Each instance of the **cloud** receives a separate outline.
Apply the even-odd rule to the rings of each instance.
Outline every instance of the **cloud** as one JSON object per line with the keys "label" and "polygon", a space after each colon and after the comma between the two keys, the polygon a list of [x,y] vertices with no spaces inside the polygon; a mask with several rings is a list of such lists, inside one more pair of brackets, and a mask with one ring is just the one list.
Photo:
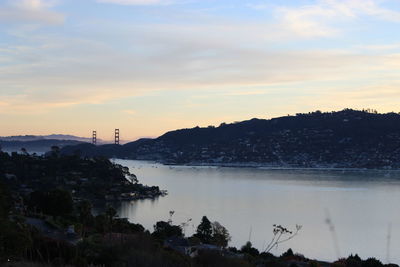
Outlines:
{"label": "cloud", "polygon": [[177,2],[173,0],[97,0],[97,2],[104,3],[116,4],[123,5],[167,5]]}
{"label": "cloud", "polygon": [[15,0],[17,1],[12,1],[8,3],[11,5],[20,8],[24,9],[35,10],[39,10],[51,7],[54,5],[54,2],[49,2],[41,0]]}
{"label": "cloud", "polygon": [[124,113],[131,115],[136,115],[137,113],[137,111],[135,110],[130,109],[126,110],[123,110]]}
{"label": "cloud", "polygon": [[338,31],[333,27],[324,24],[323,22],[333,18],[337,16],[337,14],[334,10],[325,8],[317,5],[312,6],[306,6],[298,8],[294,8],[282,7],[276,9],[277,17],[279,17],[281,26],[285,29],[292,32],[298,36],[307,37],[325,37],[337,35]]}
{"label": "cloud", "polygon": [[343,16],[354,17],[365,15],[377,17],[378,18],[384,20],[396,22],[400,22],[400,12],[384,7],[380,4],[389,1],[365,0],[323,0],[321,3],[329,8],[333,8],[337,13]]}
{"label": "cloud", "polygon": [[[73,90],[68,90],[68,87],[56,87],[55,84],[53,89],[49,89],[47,85],[43,85],[42,89],[30,90],[26,90],[18,89],[16,94],[10,95],[0,93],[0,98],[3,100],[0,103],[0,114],[42,114],[59,109],[72,107],[82,105],[96,105],[103,104],[112,100],[120,98],[122,97],[101,87],[96,90],[78,87]],[[4,86],[2,83],[0,86]]]}
{"label": "cloud", "polygon": [[[287,44],[288,39],[297,41],[299,36],[329,36],[337,33],[335,29],[317,23],[317,18],[329,22],[338,16],[352,18],[357,15],[355,7],[347,5],[342,6],[345,2],[320,1],[320,6],[314,5],[297,8],[281,8],[275,10],[282,13],[281,20],[293,25],[300,21],[304,22],[289,30],[281,31],[283,25],[274,25],[250,21],[229,21],[215,20],[184,24],[180,23],[159,24],[153,23],[129,24],[104,21],[95,24],[96,30],[87,25],[82,32],[76,31],[72,37],[42,33],[35,35],[29,34],[20,36],[22,45],[4,46],[0,49],[0,62],[8,63],[0,66],[0,88],[10,92],[19,92],[20,97],[11,97],[0,93],[0,99],[11,105],[14,112],[45,111],[88,104],[95,105],[114,102],[120,99],[144,95],[157,91],[184,90],[202,91],[211,89],[221,92],[226,96],[255,95],[268,94],[268,90],[258,90],[258,87],[279,88],[284,87],[301,88],[305,86],[331,82],[353,83],[358,81],[375,79],[385,72],[400,73],[399,56],[390,50],[378,55],[356,50],[317,50],[278,48],[279,44]],[[34,10],[48,10],[51,6],[48,1],[31,2],[19,1],[20,6],[11,6],[15,8]],[[246,87],[244,91],[235,91],[231,88]],[[2,109],[2,112],[13,112],[8,109]],[[297,35],[293,36],[293,31],[298,31]],[[337,4],[333,9],[326,8]]]}
{"label": "cloud", "polygon": [[[262,90],[255,90],[254,86],[279,86],[307,82],[316,82],[334,80],[350,80],[355,77],[371,76],[371,65],[391,69],[395,58],[391,57],[387,58],[387,65],[383,65],[382,58],[334,51],[298,51],[254,50],[231,46],[233,44],[197,42],[199,36],[194,36],[191,41],[186,35],[186,42],[181,43],[179,35],[174,37],[167,30],[165,40],[157,43],[164,44],[153,53],[130,53],[114,50],[106,46],[92,42],[75,39],[46,40],[47,45],[29,49],[25,48],[6,49],[3,56],[12,62],[25,62],[9,66],[0,66],[0,87],[13,92],[19,92],[19,96],[10,97],[0,93],[0,98],[12,106],[12,110],[4,108],[1,112],[46,112],[52,109],[63,108],[86,104],[94,105],[112,102],[119,99],[141,95],[156,91],[167,91],[174,89],[184,91],[189,88],[193,90],[201,90],[211,88],[224,91],[231,86],[246,86],[249,90],[238,92],[231,92],[231,96],[264,94]],[[141,51],[152,46],[153,38],[141,38],[141,43],[136,43],[135,50]]]}
{"label": "cloud", "polygon": [[304,111],[319,109],[327,111],[338,110],[351,107],[359,109],[370,108],[378,110],[380,112],[386,112],[399,111],[397,103],[392,99],[398,99],[400,96],[399,85],[400,87],[400,80],[393,80],[395,81],[383,82],[376,82],[370,85],[362,86],[354,88],[343,86],[342,90],[337,90],[337,88],[333,88],[330,90],[323,90],[315,91],[312,95],[306,96],[301,96],[298,103],[305,107]]}
{"label": "cloud", "polygon": [[0,21],[7,23],[28,23],[51,24],[60,24],[64,22],[64,15],[60,13],[53,11],[49,9],[55,4],[51,1],[37,0],[15,0],[7,2],[4,6],[0,6]]}
{"label": "cloud", "polygon": [[[343,30],[337,26],[338,22],[346,22],[365,16],[371,16],[382,20],[394,22],[400,22],[400,12],[383,7],[380,3],[383,1],[369,0],[320,0],[312,4],[293,7],[283,6],[278,6],[274,8],[275,14],[281,26],[285,29],[291,31],[298,36],[309,37],[329,37],[338,35]],[[261,8],[257,5],[256,10]]]}
{"label": "cloud", "polygon": [[266,91],[259,90],[255,91],[251,91],[245,90],[246,91],[229,92],[222,95],[227,96],[244,96],[261,95],[265,95],[266,93]]}
{"label": "cloud", "polygon": [[364,45],[359,45],[354,48],[365,50],[367,51],[380,52],[385,52],[391,50],[395,50],[393,51],[400,50],[400,43],[396,43],[392,44],[382,44]]}

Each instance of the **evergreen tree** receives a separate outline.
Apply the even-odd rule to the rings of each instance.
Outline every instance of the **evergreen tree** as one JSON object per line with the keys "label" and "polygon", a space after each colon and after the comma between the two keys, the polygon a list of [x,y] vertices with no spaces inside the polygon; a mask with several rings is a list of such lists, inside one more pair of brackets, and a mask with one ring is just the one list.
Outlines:
{"label": "evergreen tree", "polygon": [[203,243],[210,243],[212,239],[212,225],[208,218],[205,216],[203,216],[200,224],[198,225],[195,236],[199,238]]}

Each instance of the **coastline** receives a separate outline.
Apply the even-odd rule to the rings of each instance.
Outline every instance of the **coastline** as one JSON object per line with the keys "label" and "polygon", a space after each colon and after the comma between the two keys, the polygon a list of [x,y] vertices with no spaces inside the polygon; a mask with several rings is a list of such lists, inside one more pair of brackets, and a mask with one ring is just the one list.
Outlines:
{"label": "coastline", "polygon": [[292,166],[288,164],[286,165],[273,164],[253,163],[244,163],[240,162],[230,163],[207,163],[201,162],[179,163],[174,163],[157,160],[128,159],[126,158],[114,158],[120,160],[125,160],[140,161],[159,164],[166,166],[171,166],[194,167],[204,167],[227,168],[241,168],[273,170],[290,170],[313,171],[349,171],[354,172],[370,171],[387,172],[400,172],[400,168],[370,168],[348,167],[333,167],[334,164],[317,166],[305,167]]}

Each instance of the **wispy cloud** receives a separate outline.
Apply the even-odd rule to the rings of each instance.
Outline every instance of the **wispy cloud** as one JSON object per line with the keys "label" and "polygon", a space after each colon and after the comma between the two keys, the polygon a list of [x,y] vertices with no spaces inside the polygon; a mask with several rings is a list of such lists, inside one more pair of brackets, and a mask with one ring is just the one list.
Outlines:
{"label": "wispy cloud", "polygon": [[251,91],[245,90],[247,91],[230,92],[222,95],[229,96],[245,96],[262,95],[267,94],[267,92],[259,90],[260,91]]}
{"label": "wispy cloud", "polygon": [[136,110],[128,109],[127,110],[123,110],[124,113],[131,115],[136,115],[137,113],[137,111]]}
{"label": "wispy cloud", "polygon": [[368,85],[362,85],[355,87],[348,84],[343,84],[338,90],[338,88],[328,84],[324,90],[316,89],[312,91],[312,94],[306,95],[300,95],[297,100],[298,107],[301,107],[302,111],[306,111],[318,109],[326,111],[338,110],[350,107],[359,109],[368,108],[372,108],[382,112],[400,112],[397,103],[392,100],[400,98],[400,89],[399,91],[400,81],[397,76],[392,80],[387,77],[387,79],[379,79],[375,81],[370,81]]}
{"label": "wispy cloud", "polygon": [[[64,108],[75,107],[82,105],[98,105],[103,104],[115,99],[121,98],[122,97],[103,89],[96,92],[92,91],[87,92],[84,88],[70,90],[66,89],[59,89],[59,88],[51,90],[44,85],[42,90],[30,90],[13,95],[0,94],[0,98],[5,101],[0,102],[0,114],[39,114],[48,113],[51,111]],[[81,90],[81,94],[77,93]]]}
{"label": "wispy cloud", "polygon": [[11,1],[8,1],[9,5],[24,9],[35,10],[40,10],[44,9],[49,8],[55,5],[55,3],[54,1],[44,0],[15,0]]}
{"label": "wispy cloud", "polygon": [[333,9],[337,13],[342,16],[354,17],[366,15],[373,16],[383,20],[386,20],[396,22],[400,22],[400,12],[383,7],[382,3],[389,2],[384,0],[383,1],[373,0],[322,0],[321,4]]}
{"label": "wispy cloud", "polygon": [[[309,37],[328,37],[337,35],[342,31],[341,27],[334,26],[339,22],[350,21],[365,16],[369,16],[384,20],[395,22],[400,22],[400,12],[386,8],[380,4],[385,1],[367,0],[320,0],[312,4],[293,7],[283,6],[276,6],[274,10],[277,18],[282,27],[300,36]],[[263,7],[262,5],[258,5],[253,8],[259,9]]]}
{"label": "wispy cloud", "polygon": [[97,0],[97,2],[104,3],[116,4],[121,5],[167,5],[172,4],[178,2],[178,0]]}
{"label": "wispy cloud", "polygon": [[59,24],[63,23],[65,18],[63,14],[51,10],[50,8],[54,5],[55,1],[35,0],[14,0],[12,1],[7,1],[2,5],[0,5],[0,21],[8,23],[29,23],[52,24]]}
{"label": "wispy cloud", "polygon": [[400,50],[400,43],[396,43],[394,44],[377,44],[363,45],[359,45],[354,48],[359,49],[360,49],[368,51],[379,52],[386,52],[392,50]]}
{"label": "wispy cloud", "polygon": [[333,27],[329,26],[326,22],[330,19],[334,18],[338,15],[335,11],[331,9],[325,8],[319,5],[313,5],[311,6],[306,6],[297,8],[281,7],[277,8],[275,12],[280,19],[280,22],[283,28],[294,33],[295,34],[304,37],[325,37],[337,35],[338,30]]}
{"label": "wispy cloud", "polygon": [[[13,62],[13,64],[0,66],[0,88],[24,93],[25,97],[8,100],[18,110],[35,109],[39,106],[46,110],[77,105],[106,103],[118,98],[141,95],[160,90],[167,91],[172,89],[183,90],[187,89],[200,90],[206,88],[225,89],[230,86],[235,87],[246,86],[249,90],[238,92],[232,91],[231,95],[255,95],[264,93],[253,87],[315,82],[359,79],[375,75],[373,70],[386,71],[399,71],[396,54],[373,55],[358,53],[354,51],[318,50],[282,50],[269,47],[268,43],[276,40],[276,36],[252,31],[253,25],[248,26],[205,24],[201,25],[166,25],[134,26],[127,28],[117,28],[122,32],[116,32],[112,35],[123,40],[116,50],[108,41],[82,38],[61,38],[57,36],[38,35],[34,37],[26,36],[27,40],[34,41],[34,45],[3,47],[0,51],[0,58],[6,62]],[[262,48],[247,48],[246,43],[266,43]],[[112,39],[104,33],[107,40]]]}
{"label": "wispy cloud", "polygon": [[[197,121],[216,122],[228,114],[234,120],[265,114],[265,107],[274,108],[277,114],[304,112],[316,109],[339,109],[343,107],[374,107],[373,98],[388,106],[396,105],[400,67],[400,47],[396,38],[398,30],[398,6],[384,0],[365,0],[249,1],[257,4],[245,9],[243,1],[153,0],[94,0],[86,1],[14,0],[0,1],[0,19],[5,39],[0,45],[0,113],[8,117],[9,128],[17,123],[13,120],[18,117],[21,124],[32,121],[26,118],[30,116],[40,122],[42,117],[52,117],[61,129],[66,128],[57,117],[88,116],[77,119],[85,129],[93,117],[98,117],[99,124],[119,118],[142,121],[144,126],[140,135],[153,134],[157,130],[191,126]],[[64,22],[64,14],[71,14],[62,29],[55,27],[42,27]],[[168,122],[158,115],[172,109]],[[134,7],[147,5],[152,8],[127,8],[125,4]]]}

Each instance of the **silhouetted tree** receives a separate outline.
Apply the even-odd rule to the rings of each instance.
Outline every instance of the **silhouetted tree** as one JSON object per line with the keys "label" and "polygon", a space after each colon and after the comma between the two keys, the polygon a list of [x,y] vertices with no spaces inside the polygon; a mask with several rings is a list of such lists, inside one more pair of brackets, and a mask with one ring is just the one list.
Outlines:
{"label": "silhouetted tree", "polygon": [[155,238],[163,240],[166,238],[174,236],[178,236],[179,237],[183,236],[182,228],[180,226],[172,225],[167,222],[163,221],[158,221],[154,226],[154,231],[152,234]]}
{"label": "silhouetted tree", "polygon": [[21,148],[21,153],[24,155],[28,155],[27,149],[25,148]]}
{"label": "silhouetted tree", "polygon": [[361,267],[362,263],[362,259],[357,255],[359,254],[354,254],[356,255],[350,255],[346,260],[346,266],[349,267]]}
{"label": "silhouetted tree", "polygon": [[213,222],[212,225],[212,243],[218,246],[225,247],[223,248],[227,247],[228,244],[231,239],[231,237],[229,234],[228,230],[218,222]]}
{"label": "silhouetted tree", "polygon": [[363,261],[362,266],[363,267],[381,267],[383,266],[382,262],[381,262],[378,260],[374,258],[368,258],[367,260]]}
{"label": "silhouetted tree", "polygon": [[253,247],[251,242],[249,240],[245,245],[241,247],[241,252],[244,253],[248,254],[252,256],[254,256],[254,257],[259,255],[259,251],[255,248]]}
{"label": "silhouetted tree", "polygon": [[281,257],[289,257],[294,256],[294,254],[291,248],[288,249],[288,250],[281,255]]}
{"label": "silhouetted tree", "polygon": [[212,227],[211,223],[207,217],[205,216],[203,216],[201,221],[197,228],[195,236],[199,238],[203,243],[210,243],[212,239]]}

